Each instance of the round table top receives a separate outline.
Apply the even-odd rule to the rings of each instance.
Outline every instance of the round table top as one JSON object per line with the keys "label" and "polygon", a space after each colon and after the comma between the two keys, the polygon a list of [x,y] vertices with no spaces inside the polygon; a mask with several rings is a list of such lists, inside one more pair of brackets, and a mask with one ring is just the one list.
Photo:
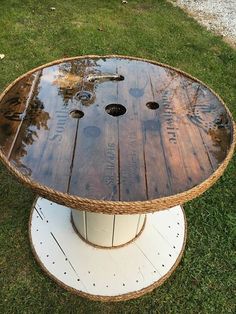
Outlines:
{"label": "round table top", "polygon": [[0,99],[0,136],[1,158],[14,174],[38,193],[70,207],[110,213],[134,213],[153,211],[184,202],[204,192],[223,172],[232,154],[234,138],[233,123],[230,113],[218,96],[201,82],[180,71],[165,65],[136,58],[116,56],[85,56],[71,59],[58,60],[27,73],[11,84],[3,93]]}

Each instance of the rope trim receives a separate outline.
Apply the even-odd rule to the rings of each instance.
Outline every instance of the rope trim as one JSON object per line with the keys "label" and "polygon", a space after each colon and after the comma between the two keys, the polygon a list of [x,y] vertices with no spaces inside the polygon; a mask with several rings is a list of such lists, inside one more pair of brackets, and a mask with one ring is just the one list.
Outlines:
{"label": "rope trim", "polygon": [[163,284],[171,275],[175,270],[179,264],[182,258],[186,244],[187,234],[187,223],[186,216],[184,210],[182,206],[181,207],[184,217],[184,224],[185,228],[183,245],[179,254],[174,264],[168,272],[162,277],[151,285],[140,290],[124,294],[115,296],[106,296],[94,295],[77,290],[65,284],[49,272],[47,268],[43,264],[38,256],[33,244],[31,232],[32,217],[35,203],[36,204],[38,197],[36,197],[33,206],[31,210],[28,228],[29,238],[30,243],[33,255],[35,259],[41,268],[44,273],[51,279],[55,282],[62,288],[76,295],[95,301],[109,302],[113,302],[124,301],[137,298],[147,293],[151,292],[156,288]]}
{"label": "rope trim", "polygon": [[74,209],[107,214],[138,214],[158,211],[189,201],[202,194],[214,184],[224,172],[233,155],[236,141],[236,127],[232,115],[222,99],[212,89],[202,82],[194,77],[180,70],[168,65],[154,61],[140,58],[118,55],[107,55],[103,56],[93,55],[86,55],[77,57],[65,58],[54,61],[38,67],[19,77],[7,87],[0,97],[0,102],[13,85],[26,76],[46,67],[58,64],[63,62],[88,58],[123,58],[148,62],[157,65],[173,70],[201,84],[210,90],[219,100],[222,103],[232,122],[232,141],[226,157],[224,160],[210,177],[203,181],[198,185],[186,191],[173,195],[156,199],[144,201],[135,201],[131,202],[125,201],[114,201],[94,200],[64,193],[34,181],[24,175],[12,165],[2,151],[0,149],[0,159],[11,173],[16,176],[19,181],[25,186],[30,188],[38,194],[50,200]]}

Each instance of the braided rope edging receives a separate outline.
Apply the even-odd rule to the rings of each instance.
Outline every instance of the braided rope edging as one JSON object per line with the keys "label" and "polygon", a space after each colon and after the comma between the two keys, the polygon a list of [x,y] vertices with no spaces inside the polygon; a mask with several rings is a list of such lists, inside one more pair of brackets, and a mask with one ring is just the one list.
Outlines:
{"label": "braided rope edging", "polygon": [[209,87],[207,85],[196,78],[180,70],[168,65],[158,62],[142,58],[118,55],[106,55],[104,56],[92,55],[83,56],[60,59],[40,66],[24,74],[11,83],[4,91],[1,95],[0,102],[4,96],[10,89],[14,85],[20,80],[26,76],[46,67],[54,65],[63,62],[88,58],[123,58],[148,62],[157,65],[173,70],[203,85],[215,95],[224,106],[232,122],[232,141],[226,157],[223,161],[211,176],[196,186],[186,191],[173,195],[156,199],[144,201],[135,201],[131,202],[125,201],[116,201],[94,200],[64,193],[34,181],[28,177],[24,175],[12,165],[2,151],[0,149],[0,159],[7,168],[22,184],[31,189],[38,194],[50,200],[74,209],[107,214],[138,214],[158,211],[189,201],[198,196],[199,196],[212,186],[224,172],[233,155],[236,142],[236,127],[232,115],[222,99]]}
{"label": "braided rope edging", "polygon": [[174,264],[168,272],[162,277],[158,280],[152,284],[142,289],[132,292],[126,293],[121,295],[113,296],[107,296],[95,295],[91,294],[81,291],[75,289],[65,284],[54,276],[48,270],[41,261],[37,254],[33,244],[31,232],[32,218],[34,207],[37,201],[38,197],[37,196],[34,202],[30,213],[30,217],[28,227],[28,231],[30,244],[34,258],[41,268],[46,275],[55,282],[62,288],[74,294],[88,299],[93,301],[112,302],[124,301],[137,298],[143,296],[144,294],[152,292],[156,288],[163,284],[171,275],[175,270],[179,264],[182,258],[185,249],[187,236],[187,222],[185,212],[182,206],[181,207],[183,213],[184,219],[184,239],[182,247],[180,252]]}

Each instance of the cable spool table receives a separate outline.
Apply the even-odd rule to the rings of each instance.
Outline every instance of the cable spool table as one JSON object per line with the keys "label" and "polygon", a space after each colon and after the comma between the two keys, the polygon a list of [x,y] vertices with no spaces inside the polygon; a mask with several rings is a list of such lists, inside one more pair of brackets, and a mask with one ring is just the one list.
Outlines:
{"label": "cable spool table", "polygon": [[234,124],[230,113],[220,98],[202,82],[179,70],[156,62],[137,58],[118,56],[84,56],[59,60],[35,69],[17,79],[2,94],[0,100],[0,157],[4,164],[20,181],[38,194],[32,209],[29,229],[31,245],[36,259],[49,276],[67,289],[95,300],[122,300],[137,297],[157,287],[173,272],[180,260],[184,249],[186,237],[186,221],[181,204],[198,196],[209,188],[223,173],[233,153],[235,138]]}

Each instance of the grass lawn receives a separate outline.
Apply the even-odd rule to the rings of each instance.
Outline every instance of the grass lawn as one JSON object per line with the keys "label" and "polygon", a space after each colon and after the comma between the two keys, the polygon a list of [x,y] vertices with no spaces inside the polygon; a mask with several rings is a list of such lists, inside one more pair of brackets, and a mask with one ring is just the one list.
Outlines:
{"label": "grass lawn", "polygon": [[[127,5],[122,5],[120,0],[83,1],[79,0],[54,1],[46,0],[0,0],[0,52],[6,55],[0,62],[0,90],[18,76],[39,65],[66,56],[74,56],[86,54],[116,54],[131,55],[160,61],[179,68],[199,78],[220,94],[236,118],[236,52],[219,38],[205,30],[180,10],[163,0],[129,1]],[[61,289],[43,273],[33,258],[28,239],[28,226],[29,212],[35,195],[16,182],[1,165],[0,172],[0,313],[165,313],[236,313],[234,293],[236,279],[233,274],[235,270],[234,240],[236,233],[235,222],[236,194],[235,157],[224,175],[212,188],[201,197],[188,203],[184,207],[187,215],[188,229],[187,246],[182,260],[176,271],[161,287],[138,299],[119,303],[104,303],[88,301]],[[49,9],[55,5],[55,12]]]}

